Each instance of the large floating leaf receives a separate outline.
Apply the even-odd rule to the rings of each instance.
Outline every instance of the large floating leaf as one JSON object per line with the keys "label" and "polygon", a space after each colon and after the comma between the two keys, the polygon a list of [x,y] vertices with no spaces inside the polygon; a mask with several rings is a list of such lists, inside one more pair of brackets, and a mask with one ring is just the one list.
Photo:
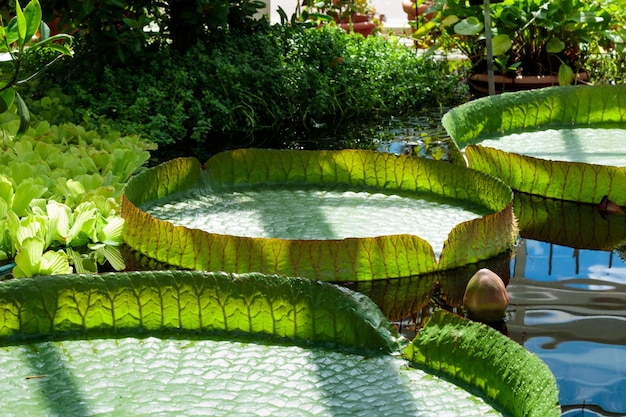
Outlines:
{"label": "large floating leaf", "polygon": [[386,352],[396,351],[400,344],[397,332],[369,299],[357,293],[339,290],[331,285],[304,279],[277,277],[255,274],[236,276],[223,273],[177,272],[145,272],[92,275],[59,275],[32,279],[27,278],[5,282],[0,287],[0,343],[6,344],[16,340],[40,339],[44,337],[62,338],[78,334],[102,332],[121,335],[139,335],[157,331],[256,334],[307,342]]}
{"label": "large floating leaf", "polygon": [[[626,135],[605,134],[602,143],[591,144],[589,148],[596,154],[599,149],[605,153],[592,160],[584,151],[571,149],[582,141],[595,139],[563,136],[559,131],[574,131],[578,129],[594,129],[607,128],[624,130],[626,118],[626,86],[584,86],[556,87],[511,93],[476,100],[458,107],[444,115],[443,124],[450,135],[459,146],[463,147],[470,167],[500,178],[516,190],[548,197],[590,203],[599,203],[605,195],[620,205],[626,205],[626,165],[617,163],[615,167],[607,162],[607,155],[626,153],[623,139]],[[548,129],[554,129],[554,133],[537,137],[538,151],[531,155],[527,154],[531,146],[527,143],[520,142],[515,150],[504,151],[493,147],[493,142],[481,146],[484,139],[507,134],[537,130],[549,133]],[[558,153],[566,154],[570,157],[580,157],[575,160],[555,160],[555,145]]]}
{"label": "large floating leaf", "polygon": [[558,392],[555,378],[543,361],[520,345],[510,343],[511,340],[486,325],[470,321],[438,309],[405,352],[411,361],[429,368],[478,388],[498,403],[507,405],[507,410],[515,417],[524,416],[548,417],[561,415],[558,399]]}
{"label": "large floating leaf", "polygon": [[[503,409],[515,415],[555,416],[552,400],[556,385],[538,359],[511,340],[452,315],[431,319],[415,344],[428,352],[431,360],[419,369],[410,368],[400,354],[404,344],[397,331],[366,296],[328,284],[302,279],[254,274],[238,275],[199,272],[165,271],[88,275],[61,275],[7,281],[0,284],[0,365],[4,371],[0,387],[6,395],[2,402],[3,412],[8,415],[172,415],[186,415],[192,410],[208,415],[238,415],[262,412],[277,416],[312,415],[369,415],[374,409],[385,415],[417,415],[500,416]],[[444,359],[462,383],[432,375],[441,371]],[[456,345],[441,344],[453,329]],[[515,401],[496,393],[513,391],[520,397]],[[421,363],[415,349],[406,352],[415,363]],[[475,328],[491,342],[479,339],[476,334]],[[478,389],[473,394],[467,391],[467,383]],[[438,331],[443,338],[432,338]]]}
{"label": "large floating leaf", "polygon": [[[277,273],[336,281],[346,281],[409,276],[445,269],[478,261],[508,250],[514,242],[517,232],[512,212],[512,194],[509,188],[499,181],[476,171],[444,162],[368,151],[297,151],[239,150],[219,154],[210,159],[204,167],[194,158],[176,159],[142,173],[131,180],[125,190],[122,207],[122,217],[126,220],[125,240],[131,247],[159,261],[191,269],[216,270],[239,273],[250,272]],[[418,235],[398,234],[359,238],[327,239],[288,239],[236,236],[180,226],[156,218],[142,209],[147,205],[159,200],[166,204],[171,196],[187,192],[210,193],[254,187],[309,187],[313,186],[338,185],[357,189],[403,193],[426,194],[482,207],[490,214],[457,224],[450,233],[438,260],[430,243]]]}

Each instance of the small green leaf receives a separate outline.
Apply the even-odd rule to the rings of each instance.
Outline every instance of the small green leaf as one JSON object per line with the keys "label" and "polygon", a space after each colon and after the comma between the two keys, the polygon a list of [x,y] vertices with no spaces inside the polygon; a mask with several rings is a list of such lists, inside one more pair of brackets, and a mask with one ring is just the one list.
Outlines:
{"label": "small green leaf", "polygon": [[23,10],[23,14],[25,21],[26,26],[24,38],[27,44],[35,34],[39,30],[42,18],[42,12],[40,4],[38,0],[31,0],[28,4]]}
{"label": "small green leaf", "polygon": [[15,90],[11,86],[0,91],[0,114],[4,113],[11,107],[14,102],[16,94]]}
{"label": "small green leaf", "polygon": [[25,16],[18,0],[16,0],[16,19],[17,25],[18,41],[18,45],[21,51],[22,50],[27,40],[26,39],[27,25]]}
{"label": "small green leaf", "polygon": [[484,29],[484,25],[477,17],[471,16],[461,21],[454,26],[454,32],[460,35],[470,35],[468,36],[478,35]]}
{"label": "small green leaf", "polygon": [[21,217],[27,215],[29,211],[29,205],[32,200],[43,196],[47,189],[46,187],[32,182],[23,181],[16,188],[12,206],[12,210],[16,212],[17,215]]}
{"label": "small green leaf", "polygon": [[42,239],[33,237],[29,237],[22,242],[22,246],[18,251],[14,259],[16,266],[13,270],[13,276],[17,278],[24,277],[31,277],[37,274],[40,262],[43,255],[44,243]]}
{"label": "small green leaf", "polygon": [[499,56],[504,54],[508,52],[512,46],[512,42],[510,38],[507,34],[500,34],[492,37],[492,51],[494,56]]}
{"label": "small green leaf", "polygon": [[559,85],[562,86],[566,86],[571,85],[574,78],[574,73],[571,67],[565,63],[561,63],[559,67],[558,74]]}
{"label": "small green leaf", "polygon": [[17,134],[18,135],[24,134],[28,129],[30,125],[30,114],[25,102],[17,92],[15,94],[15,102],[17,106],[17,110],[20,118],[20,124],[18,129]]}
{"label": "small green leaf", "polygon": [[457,23],[459,20],[458,16],[454,15],[450,15],[443,19],[442,23],[441,23],[443,27],[446,27],[451,26]]}
{"label": "small green leaf", "polygon": [[558,38],[557,37],[553,37],[547,42],[546,47],[546,51],[549,53],[554,53],[554,54],[562,52],[565,48],[565,43]]}
{"label": "small green leaf", "polygon": [[6,27],[6,34],[7,38],[6,43],[9,45],[13,44],[13,43],[18,41],[19,37],[19,32],[18,21],[17,17],[15,17],[11,19]]}

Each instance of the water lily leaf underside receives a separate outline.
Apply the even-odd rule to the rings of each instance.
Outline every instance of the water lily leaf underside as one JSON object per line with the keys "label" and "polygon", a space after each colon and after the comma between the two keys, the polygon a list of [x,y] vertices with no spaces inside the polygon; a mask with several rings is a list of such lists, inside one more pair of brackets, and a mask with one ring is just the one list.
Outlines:
{"label": "water lily leaf underside", "polygon": [[[490,136],[522,132],[529,129],[542,130],[551,129],[599,128],[626,129],[626,86],[602,86],[551,87],[543,89],[510,93],[478,99],[453,109],[445,115],[442,121],[446,130],[459,147],[463,148],[470,167],[502,179],[514,189],[522,192],[566,200],[598,204],[605,195],[620,205],[626,205],[626,166],[604,162],[601,156],[592,163],[588,154],[575,161],[555,160],[553,147],[565,137],[555,133],[539,140],[547,145],[543,157],[540,149],[531,156],[526,154],[527,143],[521,142],[516,150],[505,151],[489,146],[482,146],[481,141]],[[611,138],[610,144],[598,145],[605,153],[625,153],[626,146],[621,139]],[[573,135],[557,153],[576,154],[571,149],[572,141],[581,139]]]}
{"label": "water lily leaf underside", "polygon": [[[207,415],[248,414],[257,416],[270,411],[272,415],[369,415],[374,408],[387,415],[503,415],[551,417],[561,415],[554,403],[556,384],[542,360],[504,336],[484,326],[447,313],[436,313],[414,344],[405,350],[408,358],[399,357],[406,343],[371,300],[360,294],[329,284],[303,279],[271,276],[179,271],[156,271],[94,275],[61,275],[6,281],[0,287],[0,364],[6,372],[1,384],[5,397],[1,402],[5,415],[77,415],[178,415],[200,410]],[[407,359],[420,366],[420,370],[408,366]]]}
{"label": "water lily leaf underside", "polygon": [[[508,250],[514,243],[517,231],[512,211],[512,193],[507,186],[496,179],[473,170],[443,162],[377,152],[349,150],[339,151],[286,151],[248,149],[221,153],[211,158],[204,167],[195,158],[183,158],[170,161],[142,173],[133,178],[126,187],[122,205],[122,217],[126,220],[125,240],[131,247],[159,261],[191,269],[240,273],[253,272],[272,273],[334,281],[349,281],[410,276],[477,262]],[[485,208],[490,214],[458,224],[449,234],[438,259],[429,243],[420,236],[401,234],[361,238],[296,240],[225,235],[180,226],[158,219],[141,209],[144,205],[190,190],[217,191],[267,185],[281,186],[341,185],[361,189],[422,193],[469,202]]]}

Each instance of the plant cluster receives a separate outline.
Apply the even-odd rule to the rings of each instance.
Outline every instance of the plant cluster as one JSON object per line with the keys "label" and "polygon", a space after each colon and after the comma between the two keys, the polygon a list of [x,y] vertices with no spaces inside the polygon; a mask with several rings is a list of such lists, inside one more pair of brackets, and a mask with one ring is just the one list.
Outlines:
{"label": "plant cluster", "polygon": [[149,51],[167,44],[172,50],[185,51],[201,39],[217,39],[225,29],[243,31],[251,31],[260,26],[268,26],[265,19],[256,20],[253,15],[265,7],[265,3],[258,0],[193,0],[189,1],[169,0],[141,0],[137,1],[121,0],[86,1],[80,0],[49,0],[44,3],[44,20],[54,23],[57,29],[77,34],[80,42],[80,49],[94,59],[101,62],[127,62]]}
{"label": "plant cluster", "polygon": [[87,131],[79,126],[68,124],[52,126],[45,122],[35,124],[17,138],[14,134],[20,122],[15,116],[6,111],[0,123],[5,128],[1,131],[0,180],[0,261],[14,260],[16,266],[13,270],[14,277],[73,272],[73,266],[77,272],[97,271],[97,265],[108,261],[115,269],[124,269],[124,263],[117,248],[122,242],[123,219],[118,215],[123,185],[150,157],[149,150],[155,147],[135,136],[124,136],[112,133],[102,136],[94,131]]}
{"label": "plant cluster", "polygon": [[[30,118],[28,110],[23,99],[16,89],[20,85],[25,83],[37,75],[56,60],[64,56],[72,54],[70,36],[62,34],[51,36],[49,27],[42,20],[42,11],[38,0],[32,0],[22,9],[19,1],[15,1],[15,16],[4,26],[2,17],[0,15],[0,52],[3,56],[0,67],[0,114],[4,113],[15,103],[17,111],[20,117],[20,132],[26,131]],[[32,56],[50,58],[50,62],[46,63],[41,68],[33,69],[29,64]]]}
{"label": "plant cluster", "polygon": [[[57,66],[48,78],[33,85],[33,92],[49,91],[50,97],[47,104],[42,101],[30,104],[34,112],[49,118],[56,112],[54,123],[69,121],[100,129],[109,128],[131,134],[138,134],[159,144],[201,148],[208,154],[227,148],[250,144],[249,137],[254,134],[275,132],[280,128],[298,126],[305,128],[325,123],[335,124],[344,119],[363,119],[392,114],[411,114],[423,106],[438,103],[450,105],[459,100],[458,87],[460,77],[449,73],[447,63],[419,57],[409,49],[384,38],[351,35],[331,26],[310,30],[298,25],[286,26],[277,25],[265,32],[250,34],[225,34],[222,42],[198,43],[183,54],[164,50],[156,56],[119,66],[94,67],[91,61],[79,54],[71,61]],[[244,138],[245,142],[237,143],[237,138]]]}
{"label": "plant cluster", "polygon": [[[605,4],[583,0],[552,1],[548,0],[505,0],[491,6],[490,15],[495,69],[502,74],[546,75],[559,73],[560,84],[570,84],[575,72],[586,69],[587,58],[594,52],[626,45],[626,27],[616,27],[613,18],[618,10]],[[435,0],[434,4],[422,17],[414,36],[423,42],[432,44],[434,48],[457,48],[467,55],[471,61],[475,72],[483,72],[486,68],[486,50],[484,20],[484,10],[482,5],[467,6],[464,0]]]}

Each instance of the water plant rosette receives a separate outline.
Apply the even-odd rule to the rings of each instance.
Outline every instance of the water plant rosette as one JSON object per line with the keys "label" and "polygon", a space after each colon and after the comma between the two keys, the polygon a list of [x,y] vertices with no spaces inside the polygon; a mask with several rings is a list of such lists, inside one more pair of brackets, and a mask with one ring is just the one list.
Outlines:
{"label": "water plant rosette", "polygon": [[517,191],[558,199],[597,204],[605,197],[621,206],[626,205],[626,86],[599,85],[595,86],[579,86],[557,87],[510,93],[477,99],[453,109],[444,115],[442,122],[451,137],[464,152],[470,167],[501,179]]}
{"label": "water plant rosette", "polygon": [[445,162],[371,151],[346,150],[338,151],[308,151],[244,149],[216,154],[203,165],[195,158],[174,159],[141,173],[130,180],[125,189],[121,211],[126,223],[124,238],[129,246],[156,260],[184,268],[235,273],[259,272],[333,281],[350,281],[404,277],[457,267],[486,259],[509,250],[515,242],[517,229],[512,210],[513,195],[510,188],[499,180],[475,170]]}

